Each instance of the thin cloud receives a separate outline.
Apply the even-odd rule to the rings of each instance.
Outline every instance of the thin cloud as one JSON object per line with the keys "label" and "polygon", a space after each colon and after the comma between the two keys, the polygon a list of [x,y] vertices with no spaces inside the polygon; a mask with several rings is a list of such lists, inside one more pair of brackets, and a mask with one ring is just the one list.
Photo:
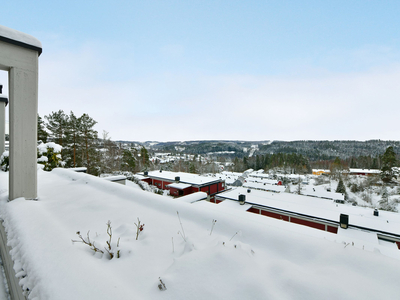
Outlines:
{"label": "thin cloud", "polygon": [[[39,114],[44,115],[62,108],[66,112],[73,111],[77,114],[87,113],[98,121],[97,129],[100,133],[104,130],[108,131],[113,139],[134,140],[176,140],[221,139],[265,140],[272,139],[287,140],[310,139],[350,139],[363,140],[376,138],[385,139],[398,139],[397,130],[397,113],[400,107],[397,97],[400,93],[400,65],[370,69],[366,71],[350,73],[321,72],[318,77],[314,74],[283,76],[228,75],[186,74],[165,73],[138,77],[133,68],[130,73],[125,69],[112,70],[113,61],[106,61],[107,55],[98,51],[93,45],[87,45],[74,52],[59,52],[41,59],[40,68]],[[126,75],[124,80],[115,80],[113,72]],[[116,64],[120,64],[117,57]]]}

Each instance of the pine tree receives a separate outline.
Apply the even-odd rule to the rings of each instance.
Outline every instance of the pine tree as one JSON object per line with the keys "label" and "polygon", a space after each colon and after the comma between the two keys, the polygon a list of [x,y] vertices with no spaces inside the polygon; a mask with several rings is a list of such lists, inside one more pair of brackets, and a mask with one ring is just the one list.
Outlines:
{"label": "pine tree", "polygon": [[79,119],[80,124],[81,132],[82,157],[83,163],[87,168],[87,173],[92,174],[96,174],[97,172],[96,168],[92,168],[92,163],[99,160],[98,157],[97,152],[95,148],[95,143],[97,140],[97,132],[93,128],[97,122],[88,115],[84,113]]}
{"label": "pine tree", "polygon": [[147,170],[150,164],[149,155],[147,150],[143,145],[140,151],[141,160],[142,168],[142,169]]}
{"label": "pine tree", "polygon": [[380,175],[382,180],[386,183],[388,183],[397,178],[397,174],[393,169],[396,165],[397,164],[397,160],[396,155],[392,146],[389,146],[386,150],[382,157],[382,164],[381,173]]}
{"label": "pine tree", "polygon": [[189,173],[194,173],[195,175],[196,171],[196,168],[194,163],[192,163],[194,162],[190,163],[189,168]]}
{"label": "pine tree", "polygon": [[70,140],[67,147],[66,147],[69,151],[69,166],[74,167],[78,167],[76,166],[81,165],[81,160],[78,159],[79,148],[81,141],[82,132],[81,123],[82,119],[77,117],[76,116],[71,110],[69,117],[69,122],[66,124],[68,125],[69,139]]}
{"label": "pine tree", "polygon": [[340,178],[339,181],[336,191],[336,193],[346,194],[346,189],[344,184],[342,178]]}
{"label": "pine tree", "polygon": [[47,143],[48,134],[45,129],[45,124],[42,118],[38,115],[38,122],[37,135],[37,139],[38,141],[42,141],[43,143]]}
{"label": "pine tree", "polygon": [[53,112],[49,115],[44,118],[48,120],[46,126],[49,131],[50,132],[49,137],[51,141],[55,142],[63,147],[65,146],[65,144],[68,132],[68,125],[69,117],[62,111],[64,110],[60,110],[57,112]]}
{"label": "pine tree", "polygon": [[136,165],[136,161],[134,156],[130,150],[124,149],[122,157],[121,170],[125,171],[134,172],[135,170]]}

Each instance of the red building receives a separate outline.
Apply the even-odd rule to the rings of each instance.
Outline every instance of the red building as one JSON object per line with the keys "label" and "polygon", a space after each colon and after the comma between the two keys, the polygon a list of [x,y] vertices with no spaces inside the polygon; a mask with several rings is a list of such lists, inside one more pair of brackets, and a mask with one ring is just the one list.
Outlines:
{"label": "red building", "polygon": [[170,195],[178,197],[201,191],[202,192],[206,192],[210,196],[210,200],[214,202],[214,198],[216,194],[225,190],[225,181],[221,179],[214,177],[207,177],[189,173],[180,172],[160,171],[153,171],[141,173],[144,177],[142,180],[161,189],[166,190],[170,190]]}

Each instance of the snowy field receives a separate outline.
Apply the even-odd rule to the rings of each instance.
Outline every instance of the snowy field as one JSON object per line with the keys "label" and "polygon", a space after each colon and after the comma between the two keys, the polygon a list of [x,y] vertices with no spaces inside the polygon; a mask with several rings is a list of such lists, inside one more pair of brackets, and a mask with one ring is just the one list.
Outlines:
{"label": "snowy field", "polygon": [[[38,201],[27,201],[21,198],[7,203],[8,174],[0,171],[0,214],[7,231],[17,274],[26,275],[19,283],[30,290],[29,298],[45,300],[70,299],[186,299],[397,299],[399,294],[398,279],[400,275],[400,250],[398,258],[391,258],[381,254],[379,245],[369,251],[360,249],[344,243],[338,235],[202,201],[193,204],[143,191],[135,187],[121,185],[88,175],[62,169],[56,169],[51,172],[38,170]],[[88,231],[91,239],[99,249],[104,249],[108,239],[106,222],[111,220],[112,238],[111,245],[115,254],[120,250],[120,258],[109,259],[109,254],[96,253],[88,246],[70,240],[79,240],[78,231],[86,238]],[[144,226],[136,241],[138,217]]]}

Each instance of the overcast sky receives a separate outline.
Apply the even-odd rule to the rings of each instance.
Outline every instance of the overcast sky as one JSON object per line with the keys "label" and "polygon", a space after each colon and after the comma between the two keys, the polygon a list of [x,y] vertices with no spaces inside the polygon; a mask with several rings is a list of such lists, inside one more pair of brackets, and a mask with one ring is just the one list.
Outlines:
{"label": "overcast sky", "polygon": [[[42,42],[43,52],[39,59],[39,114],[43,116],[60,109],[80,115],[86,112],[99,123],[95,126],[100,136],[105,129],[113,140],[160,141],[227,139],[244,140],[366,140],[370,139],[399,140],[400,121],[400,1],[261,1],[197,1],[193,0],[181,1],[121,0],[103,1],[41,1],[14,0],[2,2],[0,24],[32,35]],[[0,82],[7,84],[7,72],[0,72]]]}

